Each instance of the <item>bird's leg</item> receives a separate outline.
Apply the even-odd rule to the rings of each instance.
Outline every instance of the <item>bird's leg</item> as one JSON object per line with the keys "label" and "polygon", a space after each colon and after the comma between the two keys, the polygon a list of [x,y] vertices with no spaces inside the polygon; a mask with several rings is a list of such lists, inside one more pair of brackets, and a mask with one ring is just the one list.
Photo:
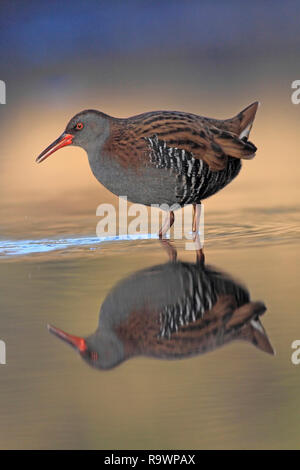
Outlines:
{"label": "bird's leg", "polygon": [[196,239],[197,235],[199,231],[199,226],[201,211],[201,203],[197,204],[193,204],[192,226],[193,238],[194,242]]}
{"label": "bird's leg", "polygon": [[167,215],[164,222],[163,223],[159,232],[159,238],[162,239],[167,232],[172,226],[174,222],[175,218],[174,213],[175,212],[171,211]]}
{"label": "bird's leg", "polygon": [[176,262],[177,258],[177,251],[176,249],[168,240],[164,239],[160,239],[160,241],[164,249],[166,250],[168,255],[171,262]]}
{"label": "bird's leg", "polygon": [[196,257],[196,263],[201,265],[202,266],[203,266],[205,262],[205,258],[201,243],[198,231],[194,240],[195,245]]}
{"label": "bird's leg", "polygon": [[196,263],[202,266],[204,266],[205,262],[205,256],[203,251],[202,248],[198,250],[196,250]]}

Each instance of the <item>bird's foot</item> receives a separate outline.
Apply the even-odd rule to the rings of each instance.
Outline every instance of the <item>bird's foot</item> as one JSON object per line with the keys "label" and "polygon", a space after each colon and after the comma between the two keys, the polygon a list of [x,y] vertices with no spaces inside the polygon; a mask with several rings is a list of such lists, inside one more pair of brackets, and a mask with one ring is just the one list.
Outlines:
{"label": "bird's foot", "polygon": [[173,224],[175,219],[175,216],[173,211],[170,211],[169,215],[168,213],[164,221],[160,230],[159,231],[159,239],[163,239],[166,234]]}
{"label": "bird's foot", "polygon": [[169,260],[172,262],[176,262],[177,258],[177,251],[175,247],[169,241],[165,239],[160,239],[160,241],[163,247],[166,251],[169,257]]}

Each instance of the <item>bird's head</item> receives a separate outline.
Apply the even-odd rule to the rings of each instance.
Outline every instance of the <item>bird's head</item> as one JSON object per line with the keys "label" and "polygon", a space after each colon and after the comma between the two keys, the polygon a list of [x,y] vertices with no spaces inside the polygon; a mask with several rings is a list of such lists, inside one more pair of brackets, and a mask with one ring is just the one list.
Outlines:
{"label": "bird's head", "polygon": [[61,148],[71,145],[79,146],[88,151],[89,146],[93,146],[104,142],[109,133],[109,117],[103,113],[95,110],[85,110],[75,115],[68,123],[64,132],[51,144],[36,158],[36,162],[40,163],[50,156],[52,154]]}
{"label": "bird's head", "polygon": [[103,369],[110,369],[114,367],[124,360],[124,353],[122,345],[115,335],[110,333],[102,334],[98,330],[93,334],[85,338],[72,335],[52,325],[48,325],[48,330],[60,339],[73,347],[80,355],[84,361],[94,368]]}

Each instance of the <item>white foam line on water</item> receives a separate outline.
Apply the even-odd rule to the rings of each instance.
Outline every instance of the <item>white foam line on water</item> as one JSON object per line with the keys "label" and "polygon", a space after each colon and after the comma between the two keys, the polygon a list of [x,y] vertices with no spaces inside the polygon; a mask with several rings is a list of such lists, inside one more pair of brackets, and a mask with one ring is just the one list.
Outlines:
{"label": "white foam line on water", "polygon": [[111,236],[98,238],[98,237],[63,238],[54,239],[10,240],[0,240],[0,256],[15,256],[26,255],[36,253],[44,253],[53,251],[66,249],[74,247],[85,246],[87,247],[99,244],[104,242],[125,241],[154,239],[158,239],[158,234],[139,234],[137,235],[131,235]]}

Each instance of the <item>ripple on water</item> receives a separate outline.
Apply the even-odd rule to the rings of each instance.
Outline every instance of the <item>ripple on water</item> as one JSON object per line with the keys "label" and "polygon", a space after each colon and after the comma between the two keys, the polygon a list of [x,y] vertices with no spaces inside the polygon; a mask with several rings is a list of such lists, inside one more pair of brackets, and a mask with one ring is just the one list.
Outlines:
{"label": "ripple on water", "polygon": [[[228,214],[211,214],[206,218],[205,229],[205,246],[215,248],[229,246],[261,246],[265,244],[292,244],[300,241],[300,210],[274,210],[254,210],[232,215]],[[142,240],[154,240],[158,238],[157,234],[142,233],[137,235],[125,235],[112,237],[82,236],[66,235],[57,237],[14,240],[15,239],[0,239],[0,254],[1,258],[15,257],[63,251],[71,254],[75,251],[83,254],[87,250],[93,250],[102,249],[106,246],[120,242],[135,242],[133,245]],[[175,243],[182,244],[184,240],[174,240]],[[209,222],[213,219],[217,220],[216,224]]]}

